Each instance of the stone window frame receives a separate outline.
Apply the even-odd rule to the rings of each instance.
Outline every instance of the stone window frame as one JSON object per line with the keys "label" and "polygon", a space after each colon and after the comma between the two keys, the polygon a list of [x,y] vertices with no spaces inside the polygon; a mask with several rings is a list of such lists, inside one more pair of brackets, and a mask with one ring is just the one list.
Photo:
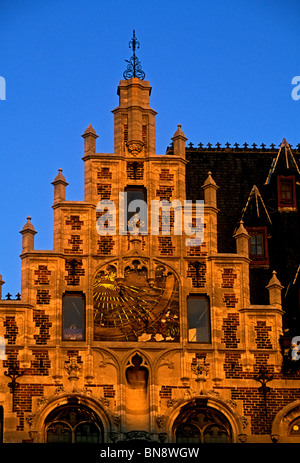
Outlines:
{"label": "stone window frame", "polygon": [[[63,293],[62,300],[62,326],[61,331],[62,341],[67,342],[85,342],[86,340],[86,297],[83,291],[66,291]],[[82,335],[82,339],[78,338],[79,339],[66,338],[65,336],[64,315],[64,301],[66,297],[77,297],[82,299],[83,301],[83,317],[82,315],[83,320]]]}
{"label": "stone window frame", "polygon": [[[125,186],[124,191],[126,194],[129,191],[133,192],[134,191],[138,191],[143,192],[144,198],[145,203],[148,205],[147,194],[147,188],[142,184],[129,184]],[[128,222],[130,219],[134,214],[135,213],[130,213],[132,214],[130,218],[128,218],[128,207],[130,203],[128,203],[128,196],[127,199],[127,203],[123,205],[126,209],[126,216],[127,220],[125,224],[128,236],[130,233],[128,229]],[[147,221],[149,226],[149,216],[147,216]]]}
{"label": "stone window frame", "polygon": [[[187,325],[187,337],[188,343],[191,343],[192,345],[199,344],[211,344],[212,340],[211,329],[211,304],[210,299],[207,293],[189,293],[187,296],[186,303]],[[207,330],[206,336],[207,335],[208,340],[204,341],[205,340],[197,341],[199,340],[194,341],[190,340],[189,337],[189,316],[188,312],[189,310],[188,303],[189,299],[196,299],[207,300],[208,315],[206,331]]]}
{"label": "stone window frame", "polygon": [[[280,175],[282,176],[277,176],[277,185],[278,207],[281,208],[297,208],[296,195],[296,187],[295,176],[291,175],[292,176],[286,176]],[[289,198],[284,197],[284,196],[286,192],[283,191],[283,186],[288,184],[289,188],[289,192],[291,197]]]}
{"label": "stone window frame", "polygon": [[[268,238],[268,231],[266,226],[263,226],[259,227],[247,227],[247,232],[248,232],[250,236],[249,245],[249,256],[251,260],[251,265],[269,265],[269,261]],[[258,236],[259,234],[262,238],[262,247],[263,245],[262,253],[261,255],[257,254],[252,254],[251,251],[251,237],[256,236]]]}

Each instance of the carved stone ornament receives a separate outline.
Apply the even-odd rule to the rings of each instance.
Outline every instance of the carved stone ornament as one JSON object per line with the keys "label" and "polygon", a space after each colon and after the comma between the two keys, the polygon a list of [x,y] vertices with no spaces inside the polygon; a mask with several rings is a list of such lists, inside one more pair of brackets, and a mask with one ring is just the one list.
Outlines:
{"label": "carved stone ornament", "polygon": [[37,406],[42,406],[49,400],[46,397],[42,396],[38,398],[37,401]]}
{"label": "carved stone ornament", "polygon": [[32,426],[33,421],[34,417],[31,413],[30,416],[29,414],[26,418],[26,422],[30,425],[28,426]]}
{"label": "carved stone ornament", "polygon": [[217,397],[221,397],[220,396],[219,392],[213,389],[207,391],[206,390],[205,395]]}
{"label": "carved stone ornament", "polygon": [[244,429],[247,428],[248,424],[248,422],[247,418],[243,416],[239,416],[239,418],[241,422]]}
{"label": "carved stone ornament", "polygon": [[59,387],[58,385],[54,392],[55,395],[59,395],[63,393],[64,393],[64,387],[60,385]]}
{"label": "carved stone ornament", "polygon": [[166,440],[168,435],[166,434],[168,433],[159,433],[158,436],[159,441],[162,443],[164,443]]}
{"label": "carved stone ornament", "polygon": [[121,420],[119,415],[118,414],[114,414],[113,417],[113,422],[116,427],[118,427],[120,424]]}
{"label": "carved stone ornament", "polygon": [[272,442],[275,443],[279,442],[280,436],[277,434],[272,434],[271,437]]}
{"label": "carved stone ornament", "polygon": [[69,375],[68,379],[71,380],[78,380],[79,378],[79,374],[82,368],[82,364],[81,366],[77,361],[76,357],[72,357],[69,362],[65,364],[65,368]]}
{"label": "carved stone ornament", "polygon": [[150,433],[146,431],[131,431],[126,433],[125,434],[125,439],[128,440],[139,439],[143,440],[147,440],[151,441],[151,433]]}
{"label": "carved stone ornament", "polygon": [[239,434],[238,437],[239,442],[244,443],[245,443],[247,439],[247,435],[245,434]]}
{"label": "carved stone ornament", "polygon": [[192,364],[191,367],[192,372],[197,376],[197,379],[201,378],[201,379],[208,375],[209,367],[206,363],[205,365],[205,359],[201,358],[202,359],[198,359],[196,364]]}
{"label": "carved stone ornament", "polygon": [[104,397],[103,397],[99,399],[99,401],[101,404],[102,405],[105,407],[109,407],[110,404],[108,399]]}
{"label": "carved stone ornament", "polygon": [[141,153],[141,152],[143,148],[144,143],[140,141],[132,141],[127,143],[127,147],[128,151],[131,155],[135,156]]}
{"label": "carved stone ornament", "polygon": [[82,393],[88,396],[92,395],[92,390],[87,387],[85,387],[82,389]]}
{"label": "carved stone ornament", "polygon": [[110,440],[114,443],[116,443],[116,441],[117,441],[119,437],[119,433],[117,432],[110,432],[109,435]]}
{"label": "carved stone ornament", "polygon": [[37,431],[29,431],[29,435],[30,439],[34,440],[35,436],[37,435]]}
{"label": "carved stone ornament", "polygon": [[177,402],[177,400],[175,399],[168,399],[167,403],[166,404],[168,408],[173,407]]}
{"label": "carved stone ornament", "polygon": [[225,402],[233,409],[236,410],[237,406],[237,404],[234,400],[230,399]]}
{"label": "carved stone ornament", "polygon": [[156,421],[158,428],[164,427],[163,426],[165,422],[165,416],[163,415],[159,415],[156,417]]}

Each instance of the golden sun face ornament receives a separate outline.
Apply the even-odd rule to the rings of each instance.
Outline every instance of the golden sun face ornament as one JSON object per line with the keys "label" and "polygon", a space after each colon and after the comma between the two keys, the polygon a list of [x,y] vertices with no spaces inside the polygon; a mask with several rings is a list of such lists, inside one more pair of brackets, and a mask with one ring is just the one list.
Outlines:
{"label": "golden sun face ornament", "polygon": [[148,272],[145,267],[140,268],[136,265],[125,269],[124,279],[117,279],[115,269],[111,267],[104,271],[99,272],[95,278],[93,299],[94,309],[94,341],[137,341],[144,342],[179,341],[179,285],[174,273],[168,272],[162,267],[157,267],[154,280],[150,282],[147,277]]}

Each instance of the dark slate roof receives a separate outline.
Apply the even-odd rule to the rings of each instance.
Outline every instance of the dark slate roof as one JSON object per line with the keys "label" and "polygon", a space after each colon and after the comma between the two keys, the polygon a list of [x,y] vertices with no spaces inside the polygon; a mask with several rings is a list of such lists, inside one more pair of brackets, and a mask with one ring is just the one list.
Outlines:
{"label": "dark slate roof", "polygon": [[[217,192],[218,216],[218,251],[222,253],[236,252],[234,233],[244,213],[251,191],[255,185],[259,191],[264,205],[271,220],[271,224],[266,223],[266,215],[264,224],[268,226],[270,266],[266,268],[251,268],[250,274],[251,300],[252,304],[268,304],[268,293],[265,288],[272,275],[272,271],[276,270],[279,279],[284,286],[283,299],[285,299],[286,289],[294,278],[300,263],[300,177],[288,151],[284,145],[257,148],[257,146],[240,148],[236,145],[233,149],[228,145],[224,149],[219,145],[214,148],[210,145],[204,148],[201,144],[196,148],[190,144],[186,150],[186,191],[187,199],[194,200],[203,199],[203,191],[201,187],[206,179],[209,171],[219,188]],[[297,194],[297,212],[279,212],[277,205],[277,175],[286,175],[291,174],[296,176]],[[289,303],[290,323],[295,319],[293,311],[297,311],[297,316],[300,324],[299,294],[298,298]],[[299,143],[292,153],[298,167],[300,166],[300,146]],[[244,226],[257,226],[257,223],[247,223],[247,216]],[[168,154],[172,154],[172,145],[167,150]],[[287,155],[290,162],[286,163]],[[275,169],[270,169],[276,164]]]}

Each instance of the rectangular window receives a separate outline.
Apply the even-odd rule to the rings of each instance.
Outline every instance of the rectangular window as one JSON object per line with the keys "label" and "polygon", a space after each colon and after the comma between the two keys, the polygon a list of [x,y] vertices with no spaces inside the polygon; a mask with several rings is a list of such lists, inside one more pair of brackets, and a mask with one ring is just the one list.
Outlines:
{"label": "rectangular window", "polygon": [[189,295],[187,302],[188,328],[188,338],[189,342],[195,342],[210,343],[210,306],[208,297],[204,295]]}
{"label": "rectangular window", "polygon": [[267,227],[257,227],[253,228],[247,227],[247,230],[250,236],[249,248],[249,252],[251,260],[252,260],[252,264],[257,264],[268,265],[269,261],[268,250],[267,231]]}
{"label": "rectangular window", "polygon": [[[127,194],[127,206],[125,212],[125,223],[127,223],[127,231],[134,230],[138,228],[140,234],[147,234],[148,211],[146,206],[147,202],[147,198],[146,189],[142,186],[129,186],[124,190]],[[140,201],[140,203],[134,203],[134,201]]]}
{"label": "rectangular window", "polygon": [[296,207],[296,198],[295,177],[293,176],[286,177],[282,176],[278,176],[277,178],[278,196],[278,207]]}
{"label": "rectangular window", "polygon": [[81,341],[85,340],[85,298],[83,294],[79,293],[66,293],[63,297],[63,340]]}
{"label": "rectangular window", "polygon": [[259,232],[255,233],[256,234],[251,235],[250,240],[251,247],[250,252],[251,256],[260,257],[264,256],[264,234]]}

